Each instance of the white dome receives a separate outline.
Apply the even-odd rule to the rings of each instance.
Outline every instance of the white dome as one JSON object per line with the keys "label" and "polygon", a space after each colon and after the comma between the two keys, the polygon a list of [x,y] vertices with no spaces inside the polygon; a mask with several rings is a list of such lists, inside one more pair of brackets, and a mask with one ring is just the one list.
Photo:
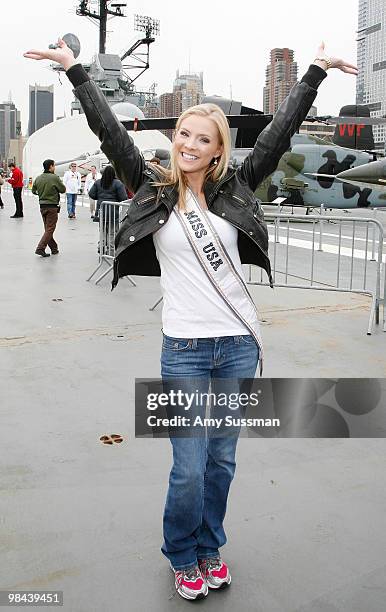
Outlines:
{"label": "white dome", "polygon": [[145,118],[144,113],[135,105],[131,103],[127,102],[120,102],[111,106],[116,115],[119,115],[128,119],[135,119],[133,118],[143,119]]}
{"label": "white dome", "polygon": [[[61,176],[68,168],[70,161],[77,161],[81,172],[87,173],[89,171],[86,159],[100,149],[100,142],[90,129],[84,114],[81,114],[58,120],[43,127],[29,137],[23,151],[23,171],[26,177],[34,178],[42,172],[42,163],[44,159],[51,158],[57,162],[57,173]],[[128,132],[141,152],[158,149],[171,149],[172,143],[164,134],[156,130],[143,130],[135,132]],[[119,113],[118,119],[123,120],[128,119]],[[137,108],[133,105],[128,104],[132,108]],[[84,171],[81,167],[85,164]]]}

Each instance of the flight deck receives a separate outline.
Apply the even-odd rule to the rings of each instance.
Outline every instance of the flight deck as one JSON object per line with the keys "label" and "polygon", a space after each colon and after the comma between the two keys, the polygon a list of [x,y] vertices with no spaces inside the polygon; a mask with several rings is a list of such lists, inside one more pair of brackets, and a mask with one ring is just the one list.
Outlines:
{"label": "flight deck", "polygon": [[[63,206],[56,234],[60,254],[44,259],[33,254],[43,228],[37,202],[33,195],[24,195],[24,219],[8,219],[14,208],[10,190],[3,189],[4,210],[0,210],[0,227],[2,283],[0,352],[3,402],[1,435],[2,458],[0,515],[5,529],[1,538],[2,588],[26,590],[63,590],[65,612],[179,611],[185,604],[174,596],[170,570],[160,553],[163,505],[171,459],[170,441],[134,438],[134,377],[159,377],[161,337],[161,305],[152,311],[148,310],[160,296],[159,278],[135,278],[136,288],[123,279],[112,293],[109,275],[98,284],[85,281],[98,262],[98,225],[91,222],[88,207],[77,206],[77,220],[68,220]],[[386,544],[384,513],[386,498],[384,483],[386,439],[239,439],[237,475],[231,493],[226,523],[230,543],[223,548],[223,558],[230,561],[235,582],[227,592],[213,593],[205,602],[205,610],[284,612],[383,610],[385,598],[384,555]],[[385,335],[380,324],[367,336],[370,297],[358,294],[253,285],[249,286],[262,318],[266,377],[386,378]],[[306,221],[291,224],[289,248],[298,268],[309,254],[311,224]],[[322,245],[328,272],[329,251],[338,245],[335,225],[325,224]],[[123,444],[107,446],[100,443],[100,435],[122,434]],[[355,255],[360,264],[364,243],[359,241]],[[378,210],[377,217],[385,228],[386,213]],[[285,236],[285,223],[280,223],[279,240]],[[343,238],[342,246],[351,248],[349,238]],[[271,248],[276,237],[271,226]],[[354,212],[365,216],[369,211]]]}

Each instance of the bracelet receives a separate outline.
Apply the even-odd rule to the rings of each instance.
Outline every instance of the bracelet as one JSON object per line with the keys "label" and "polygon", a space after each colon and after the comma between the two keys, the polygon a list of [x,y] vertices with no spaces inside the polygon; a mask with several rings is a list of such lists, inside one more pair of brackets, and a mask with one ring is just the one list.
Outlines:
{"label": "bracelet", "polygon": [[325,62],[327,67],[326,68],[327,71],[332,66],[332,62],[330,58],[328,57],[316,57],[314,61],[316,60]]}

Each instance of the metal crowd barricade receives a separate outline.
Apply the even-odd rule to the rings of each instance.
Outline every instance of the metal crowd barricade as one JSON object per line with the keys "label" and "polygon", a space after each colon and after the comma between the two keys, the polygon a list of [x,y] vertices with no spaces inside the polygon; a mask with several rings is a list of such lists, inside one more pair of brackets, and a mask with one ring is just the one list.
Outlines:
{"label": "metal crowd barricade", "polygon": [[[374,323],[379,324],[379,305],[383,304],[383,331],[386,331],[385,312],[386,288],[386,274],[384,279],[383,294],[382,289],[383,243],[384,233],[381,223],[375,218],[309,215],[305,216],[275,213],[265,215],[270,237],[270,256],[274,286],[304,289],[345,292],[361,294],[371,297],[371,303],[367,333],[371,335]],[[262,270],[258,272],[260,280],[252,280],[252,266],[249,266],[249,285],[268,285],[263,279]],[[322,247],[322,229],[317,225],[330,220],[336,233],[325,232]],[[307,229],[291,226],[289,222],[301,222],[307,220]],[[370,236],[370,227],[372,231],[372,240]],[[304,256],[308,251],[309,257]],[[333,240],[326,241],[326,237]]]}
{"label": "metal crowd barricade", "polygon": [[[87,279],[89,282],[95,274],[102,268],[105,263],[109,267],[99,276],[95,282],[96,285],[111,272],[113,271],[113,264],[115,256],[115,237],[121,223],[126,214],[131,202],[130,200],[122,202],[113,202],[105,201],[101,203],[99,214],[99,262],[97,267]],[[132,285],[132,287],[137,285],[130,276],[125,276]]]}

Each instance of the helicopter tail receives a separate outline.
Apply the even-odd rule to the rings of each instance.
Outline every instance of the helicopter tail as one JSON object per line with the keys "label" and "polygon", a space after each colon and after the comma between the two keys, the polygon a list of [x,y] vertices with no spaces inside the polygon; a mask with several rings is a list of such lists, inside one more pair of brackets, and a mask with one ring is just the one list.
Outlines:
{"label": "helicopter tail", "polygon": [[[335,144],[343,147],[362,150],[374,150],[374,144],[372,125],[355,124],[346,123],[337,124],[335,130],[332,141]],[[339,114],[340,117],[370,117],[370,112],[367,105],[348,105],[341,108]]]}

